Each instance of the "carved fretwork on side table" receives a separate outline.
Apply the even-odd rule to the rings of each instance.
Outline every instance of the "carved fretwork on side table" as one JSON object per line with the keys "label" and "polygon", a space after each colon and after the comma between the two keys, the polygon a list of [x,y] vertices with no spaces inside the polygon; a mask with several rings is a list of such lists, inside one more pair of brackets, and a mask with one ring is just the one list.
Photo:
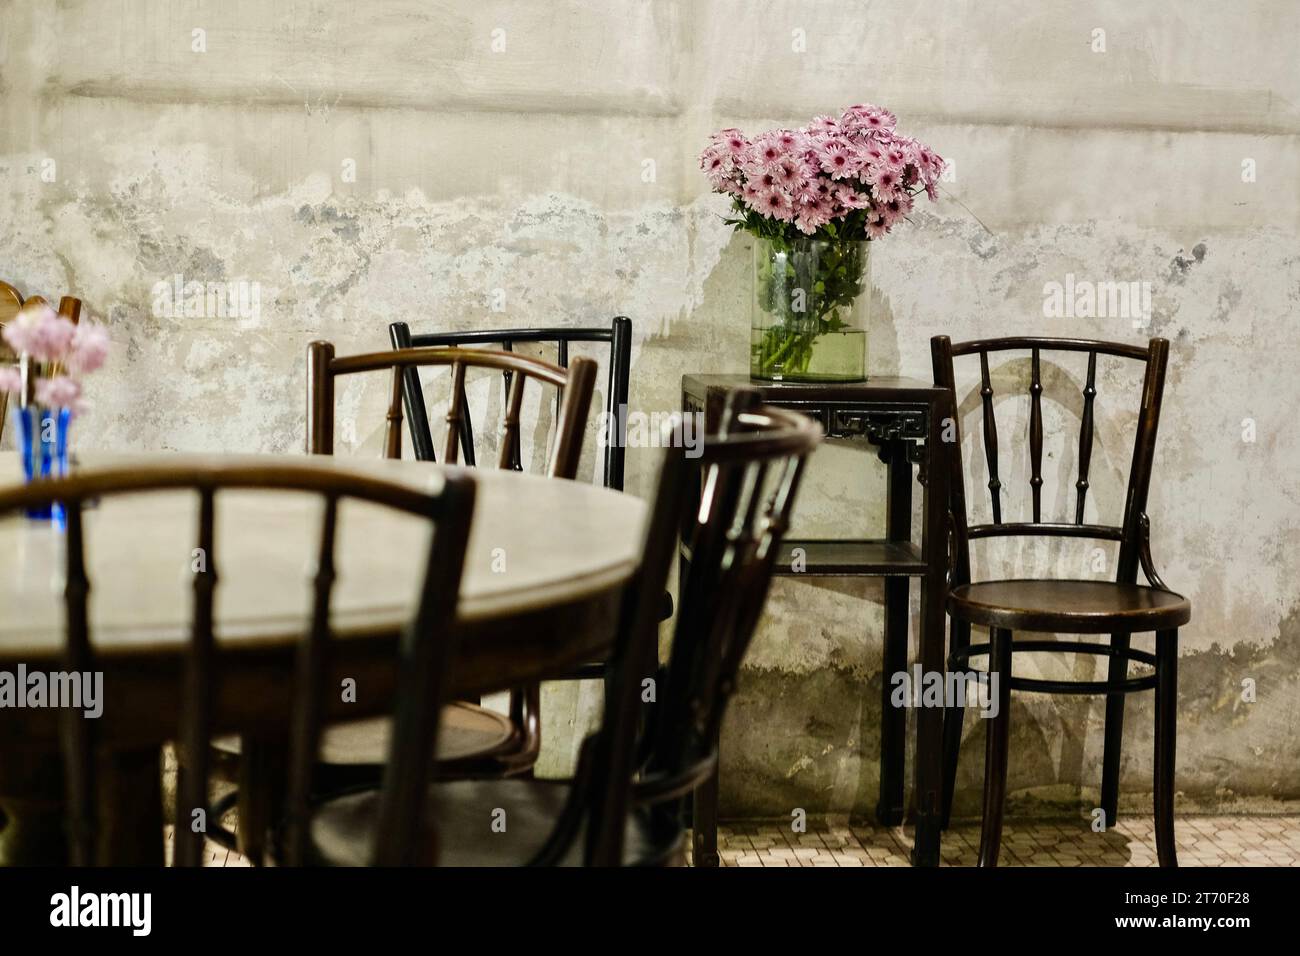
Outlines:
{"label": "carved fretwork on side table", "polygon": [[[820,423],[829,439],[861,442],[876,447],[887,472],[886,531],[883,539],[785,540],[775,573],[790,576],[876,576],[885,578],[885,628],[882,676],[880,787],[876,821],[891,826],[904,822],[906,710],[891,706],[892,675],[908,667],[909,597],[910,578],[920,578],[920,664],[925,672],[943,672],[947,557],[947,473],[943,423],[952,416],[950,392],[920,380],[883,376],[852,384],[804,384],[753,381],[742,375],[685,375],[682,384],[682,408],[704,413],[710,426],[716,421],[728,390],[741,386],[758,389],[764,402],[806,414]],[[915,778],[910,815],[915,824],[914,866],[939,864],[942,708],[917,708]],[[694,803],[694,858],[697,865],[717,865],[717,774],[696,793]],[[922,532],[919,544],[911,541],[913,464],[922,487]],[[682,562],[690,561],[683,547]]]}

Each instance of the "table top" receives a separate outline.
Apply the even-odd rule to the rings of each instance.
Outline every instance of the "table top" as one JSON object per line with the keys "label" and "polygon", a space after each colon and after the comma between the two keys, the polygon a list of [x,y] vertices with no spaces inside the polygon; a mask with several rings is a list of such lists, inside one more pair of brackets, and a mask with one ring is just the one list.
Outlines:
{"label": "table top", "polygon": [[[588,484],[489,469],[472,469],[479,486],[457,616],[467,625],[518,618],[552,605],[569,604],[618,587],[632,575],[640,558],[646,506],[639,498]],[[186,639],[190,620],[193,551],[197,533],[197,495],[191,491],[109,497],[84,513],[92,640],[101,655],[167,650]],[[219,578],[216,594],[217,639],[241,645],[290,640],[303,632],[310,608],[309,569],[320,529],[320,496],[292,492],[226,491],[217,495],[214,561]],[[403,513],[346,499],[340,506],[332,620],[339,637],[397,631],[411,613],[427,544],[428,525]],[[63,644],[62,534],[45,523],[9,518],[0,522],[0,551],[5,565],[0,576],[0,662],[56,654]],[[299,464],[364,473],[419,488],[436,488],[442,466],[423,462],[304,456],[221,456],[224,464]],[[87,455],[79,467],[128,467],[135,462],[179,466],[213,459],[179,455]],[[0,484],[19,479],[16,455],[0,460]]]}

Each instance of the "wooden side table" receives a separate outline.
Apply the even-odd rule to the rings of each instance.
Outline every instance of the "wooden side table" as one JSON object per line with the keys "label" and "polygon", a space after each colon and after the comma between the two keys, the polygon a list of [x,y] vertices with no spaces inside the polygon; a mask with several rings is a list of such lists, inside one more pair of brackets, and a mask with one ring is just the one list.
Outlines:
{"label": "wooden side table", "polygon": [[[820,423],[829,439],[855,440],[874,445],[887,468],[887,523],[883,539],[827,540],[785,540],[775,573],[788,576],[876,576],[885,578],[885,624],[882,691],[880,796],[875,815],[883,826],[903,823],[906,711],[891,705],[891,675],[908,668],[909,579],[920,578],[920,663],[925,673],[945,671],[945,613],[947,558],[948,465],[943,423],[953,415],[950,392],[920,380],[882,376],[852,384],[806,384],[754,381],[743,375],[688,374],[682,378],[682,407],[687,412],[703,412],[710,430],[717,420],[729,389],[755,387],[766,403],[804,413]],[[942,708],[917,708],[914,796],[915,843],[911,862],[920,866],[938,866],[941,819]],[[717,866],[717,774],[696,796],[694,804],[694,858],[697,866]],[[911,541],[912,465],[917,463],[922,492],[922,532],[920,544]],[[795,549],[801,549],[800,571],[795,571]],[[690,560],[683,547],[682,562]]]}

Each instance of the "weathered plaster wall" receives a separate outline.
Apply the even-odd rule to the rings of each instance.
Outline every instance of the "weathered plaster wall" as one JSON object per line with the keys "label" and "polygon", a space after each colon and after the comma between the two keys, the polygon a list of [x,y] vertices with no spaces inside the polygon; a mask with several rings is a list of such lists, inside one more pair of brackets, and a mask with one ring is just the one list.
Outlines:
{"label": "weathered plaster wall", "polygon": [[[693,159],[711,128],[791,123],[865,99],[884,104],[956,165],[940,199],[876,249],[870,369],[925,376],[931,334],[1071,333],[1135,342],[1159,333],[1174,344],[1152,504],[1156,552],[1166,580],[1192,597],[1196,619],[1184,633],[1179,780],[1189,806],[1253,806],[1300,797],[1300,449],[1294,315],[1300,299],[1300,72],[1294,53],[1300,10],[1287,0],[1075,3],[717,2],[193,2],[11,2],[0,5],[0,276],[29,292],[76,293],[112,324],[121,349],[79,431],[82,447],[288,451],[301,447],[305,342],[327,336],[344,352],[385,347],[388,321],[450,327],[634,319],[633,408],[671,410],[683,370],[743,371],[748,339],[748,242],[723,228]],[[876,802],[880,597],[877,585],[779,581],[724,743],[724,800],[735,813],[868,809]],[[1061,698],[1016,699],[1011,785],[1021,803],[1091,807],[1100,775],[1101,705]],[[806,530],[882,527],[878,463],[857,449],[825,448],[800,511]],[[1148,281],[1154,301],[1149,331],[1122,319],[1044,319],[1042,286],[1070,274],[1090,282]],[[1093,508],[1110,515],[1121,505],[1136,383],[1107,370],[1101,381]],[[154,316],[152,286],[180,272],[187,280],[258,283],[258,319]],[[1048,369],[1048,461],[1064,478],[1044,500],[1068,508],[1082,368]],[[549,769],[563,767],[596,696],[564,687],[548,697]],[[344,443],[358,454],[378,453],[382,381],[343,395]],[[1150,790],[1150,701],[1130,706],[1123,784],[1137,806]],[[1016,549],[980,554],[979,567],[1091,574],[1092,552]],[[1012,438],[1026,427],[1023,362],[998,372],[1003,460],[1013,470]],[[970,722],[958,809],[977,808],[982,732]],[[629,489],[645,493],[650,452],[631,451]],[[1256,681],[1257,701],[1242,701],[1242,680]],[[967,440],[971,468],[984,461]]]}

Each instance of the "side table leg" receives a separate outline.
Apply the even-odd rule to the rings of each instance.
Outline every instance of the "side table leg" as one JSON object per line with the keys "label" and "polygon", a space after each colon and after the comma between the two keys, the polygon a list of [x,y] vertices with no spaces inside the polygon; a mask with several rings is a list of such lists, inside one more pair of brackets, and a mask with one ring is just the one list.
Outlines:
{"label": "side table leg", "polygon": [[[906,709],[893,706],[893,676],[907,668],[908,656],[910,579],[906,577],[890,577],[885,580],[884,636],[882,658],[882,683],[880,725],[880,786],[875,818],[882,826],[898,826],[904,821],[904,788],[906,741]],[[880,458],[887,466],[887,499],[886,532],[888,540],[899,542],[911,541],[912,532],[912,464],[909,457],[909,442],[891,440],[881,445]]]}
{"label": "side table leg", "polygon": [[885,629],[882,662],[882,679],[880,729],[880,771],[879,798],[876,809],[876,821],[883,826],[897,826],[903,822],[906,737],[906,710],[892,705],[894,674],[906,670],[908,654],[909,592],[910,579],[906,577],[890,577],[885,579]]}
{"label": "side table leg", "polygon": [[[922,544],[927,570],[921,581],[921,609],[920,660],[923,673],[945,674],[945,640],[949,455],[942,439],[944,419],[952,414],[950,401],[946,397],[932,404],[926,448],[926,480],[923,497],[923,521]],[[943,707],[918,707],[916,717],[915,803],[917,808],[912,863],[916,866],[938,866],[940,853],[942,771]]]}

